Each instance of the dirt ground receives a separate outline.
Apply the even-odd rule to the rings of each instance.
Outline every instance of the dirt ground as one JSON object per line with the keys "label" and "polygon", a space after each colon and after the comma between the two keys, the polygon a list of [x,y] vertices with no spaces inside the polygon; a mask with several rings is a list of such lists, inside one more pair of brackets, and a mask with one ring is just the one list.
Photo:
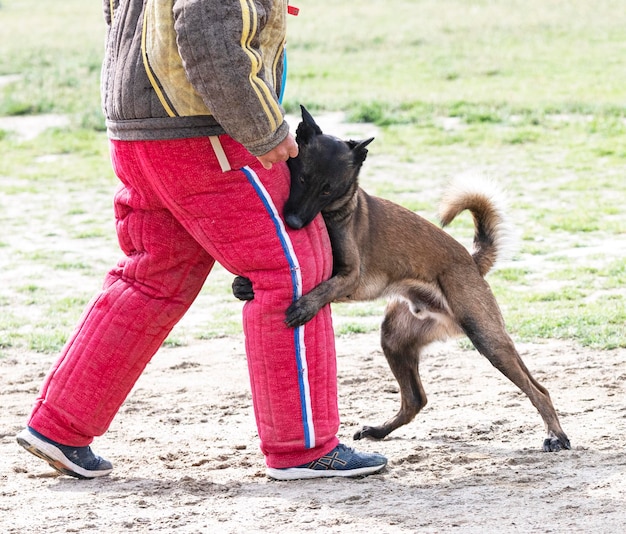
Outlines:
{"label": "dirt ground", "polygon": [[[414,422],[380,442],[357,442],[361,449],[385,453],[391,461],[383,473],[362,479],[277,482],[266,478],[254,426],[242,338],[221,338],[178,348],[163,348],[144,373],[107,434],[95,442],[94,448],[114,463],[114,472],[103,480],[83,481],[56,475],[46,464],[23,451],[15,442],[42,379],[54,357],[25,353],[0,361],[0,432],[0,531],[7,533],[126,532],[234,533],[247,532],[459,532],[619,532],[626,523],[626,404],[624,400],[626,351],[595,352],[566,343],[525,344],[519,347],[532,372],[550,391],[574,449],[557,453],[544,453],[542,421],[528,400],[481,356],[452,342],[434,347],[424,360],[422,373],[430,402]],[[352,443],[351,435],[363,424],[378,423],[394,413],[398,405],[398,388],[385,363],[375,333],[338,338],[338,355],[342,441]]]}
{"label": "dirt ground", "polygon": [[[358,448],[387,454],[390,463],[382,473],[362,479],[277,482],[266,478],[254,422],[242,336],[235,336],[162,348],[144,373],[105,436],[95,440],[94,449],[115,464],[111,476],[88,482],[61,476],[17,445],[14,435],[22,429],[43,378],[57,355],[12,350],[0,362],[0,532],[10,534],[121,532],[197,533],[312,532],[347,533],[477,533],[622,532],[626,523],[626,379],[626,350],[598,351],[559,341],[519,345],[520,353],[536,378],[549,390],[573,449],[556,453],[542,453],[543,423],[528,399],[475,351],[454,341],[431,348],[420,368],[430,402],[414,421],[380,442],[357,442]],[[399,404],[398,388],[381,353],[377,334],[361,334],[337,339],[342,442],[353,444],[351,436],[364,424],[379,424],[395,413]]]}

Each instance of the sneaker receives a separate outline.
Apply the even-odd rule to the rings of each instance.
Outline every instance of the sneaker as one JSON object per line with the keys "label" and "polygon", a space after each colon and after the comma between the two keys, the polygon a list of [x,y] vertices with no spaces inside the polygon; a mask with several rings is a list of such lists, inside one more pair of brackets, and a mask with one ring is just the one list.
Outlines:
{"label": "sneaker", "polygon": [[335,477],[354,477],[365,476],[382,470],[387,465],[387,459],[382,455],[375,453],[362,453],[339,443],[339,445],[322,457],[310,463],[291,468],[267,468],[267,476],[277,480],[290,480]]}
{"label": "sneaker", "polygon": [[94,454],[89,446],[77,447],[62,445],[45,437],[28,426],[16,436],[17,442],[29,452],[48,462],[51,467],[63,474],[82,479],[89,479],[108,475],[113,468],[110,462]]}

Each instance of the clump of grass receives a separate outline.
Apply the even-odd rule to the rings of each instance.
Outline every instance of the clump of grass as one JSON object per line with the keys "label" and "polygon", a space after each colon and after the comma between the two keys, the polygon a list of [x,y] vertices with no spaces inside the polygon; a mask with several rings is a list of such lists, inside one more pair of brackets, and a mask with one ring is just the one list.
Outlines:
{"label": "clump of grass", "polygon": [[26,335],[27,348],[35,352],[42,353],[55,353],[60,351],[64,345],[67,339],[67,335],[61,331],[55,330],[49,331],[39,330],[27,336]]}
{"label": "clump of grass", "polygon": [[346,323],[339,326],[336,332],[339,335],[365,334],[376,330],[376,327],[369,325],[365,325],[357,323]]}
{"label": "clump of grass", "polygon": [[163,343],[163,347],[170,348],[179,348],[185,346],[189,345],[188,344],[185,340],[179,337],[174,335],[170,335]]}

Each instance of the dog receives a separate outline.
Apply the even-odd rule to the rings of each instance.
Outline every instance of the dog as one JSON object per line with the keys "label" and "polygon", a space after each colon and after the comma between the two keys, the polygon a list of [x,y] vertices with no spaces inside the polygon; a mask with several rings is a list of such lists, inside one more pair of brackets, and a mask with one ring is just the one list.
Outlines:
{"label": "dog", "polygon": [[[419,355],[429,343],[466,335],[480,353],[527,395],[543,419],[546,431],[543,448],[546,452],[572,448],[562,428],[548,391],[535,380],[523,362],[506,330],[500,309],[490,288],[484,277],[494,264],[501,249],[504,236],[504,217],[493,197],[483,191],[456,188],[444,195],[440,217],[444,228],[462,211],[470,210],[475,222],[474,249],[472,254],[446,232],[415,213],[387,200],[369,195],[359,187],[359,173],[373,138],[360,141],[345,141],[323,133],[307,110],[302,106],[302,120],[295,133],[300,155],[288,161],[291,174],[290,192],[283,214],[286,224],[296,230],[306,226],[321,212],[327,227],[333,251],[333,275],[293,303],[286,311],[286,324],[295,327],[307,323],[326,303],[369,300],[385,297],[389,298],[381,328],[381,345],[389,365],[400,387],[401,405],[397,414],[379,426],[365,426],[354,435],[354,439],[371,438],[380,440],[399,427],[411,422],[428,401],[419,374]],[[233,291],[238,298],[249,300],[255,295],[248,279],[237,277],[233,283]]]}

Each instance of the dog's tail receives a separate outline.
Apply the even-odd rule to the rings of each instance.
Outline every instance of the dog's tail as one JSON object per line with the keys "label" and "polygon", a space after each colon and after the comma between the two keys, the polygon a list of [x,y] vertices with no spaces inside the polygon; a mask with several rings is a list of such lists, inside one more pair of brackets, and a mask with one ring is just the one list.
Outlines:
{"label": "dog's tail", "polygon": [[475,226],[473,258],[482,276],[486,275],[498,259],[502,259],[503,253],[510,251],[512,232],[505,215],[506,209],[506,203],[504,195],[499,186],[490,180],[463,177],[452,182],[445,192],[440,205],[439,216],[442,226],[448,226],[463,210],[469,210],[472,214]]}

